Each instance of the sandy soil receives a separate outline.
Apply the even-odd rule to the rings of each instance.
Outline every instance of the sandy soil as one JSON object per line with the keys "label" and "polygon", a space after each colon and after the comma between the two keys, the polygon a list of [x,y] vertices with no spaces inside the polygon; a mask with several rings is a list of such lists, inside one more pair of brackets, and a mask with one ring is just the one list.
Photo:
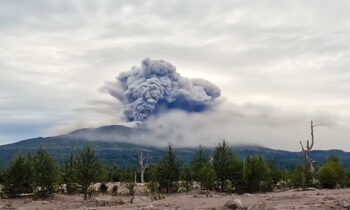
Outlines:
{"label": "sandy soil", "polygon": [[226,195],[214,192],[208,198],[199,191],[195,191],[188,193],[180,193],[167,196],[162,200],[151,201],[151,197],[142,192],[136,195],[133,204],[129,204],[130,196],[124,195],[113,196],[109,195],[99,195],[87,201],[83,201],[82,195],[54,194],[52,198],[45,200],[34,200],[30,197],[17,199],[0,199],[0,209],[30,209],[28,210],[45,209],[49,210],[58,209],[101,209],[105,210],[134,209],[218,209],[222,209],[227,201],[234,199],[240,199],[246,209],[256,209],[260,210],[269,209],[350,209],[350,189],[322,190],[311,189],[307,191],[290,190],[281,192],[276,192],[256,194],[232,195]]}

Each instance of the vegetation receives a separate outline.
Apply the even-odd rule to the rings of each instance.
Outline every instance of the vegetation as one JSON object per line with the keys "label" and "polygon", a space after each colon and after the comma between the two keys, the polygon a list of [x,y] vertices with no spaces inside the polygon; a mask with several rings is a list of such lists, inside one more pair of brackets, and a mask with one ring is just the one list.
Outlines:
{"label": "vegetation", "polygon": [[3,191],[7,197],[18,197],[25,193],[29,193],[33,192],[33,171],[30,158],[20,153],[11,163],[10,167],[4,172],[3,177],[2,183],[3,185]]}
{"label": "vegetation", "polygon": [[77,192],[78,191],[78,187],[76,177],[76,162],[74,157],[72,153],[65,161],[62,169],[62,173],[63,183],[67,184],[66,185],[66,187],[67,193],[72,194]]}
{"label": "vegetation", "polygon": [[239,157],[235,155],[230,146],[224,141],[221,142],[223,143],[219,143],[216,148],[213,159],[213,165],[215,173],[219,186],[219,191],[226,192],[230,193],[234,191],[240,194],[243,190],[243,161]]}
{"label": "vegetation", "polygon": [[[250,193],[271,191],[276,187],[280,188],[299,187],[303,188],[312,187],[322,187],[326,188],[347,187],[350,183],[350,171],[345,169],[337,156],[331,155],[324,164],[315,166],[315,175],[311,175],[308,163],[298,165],[295,170],[282,170],[273,162],[264,160],[261,156],[249,156],[244,159],[240,159],[226,142],[222,141],[216,146],[211,160],[208,150],[200,146],[193,157],[192,161],[185,164],[181,164],[173,147],[169,144],[166,154],[160,161],[148,166],[144,172],[144,179],[149,190],[152,194],[152,199],[160,199],[164,197],[163,193],[175,193],[181,190],[188,191],[199,187],[205,191],[208,197],[211,190],[229,193]],[[5,170],[0,172],[0,183],[2,187],[2,196],[9,197],[18,197],[33,194],[39,197],[46,197],[55,192],[82,193],[85,199],[97,192],[104,194],[109,193],[117,195],[119,186],[115,185],[109,191],[106,182],[120,182],[127,187],[132,198],[129,202],[133,202],[136,188],[135,177],[141,178],[141,174],[134,170],[126,169],[117,166],[109,167],[101,163],[92,147],[87,146],[83,149],[70,155],[59,168],[48,151],[40,149],[33,154],[18,154],[12,161],[10,166]],[[92,188],[93,184],[98,182],[102,183],[98,189]]]}
{"label": "vegetation", "polygon": [[299,164],[296,169],[291,175],[290,180],[291,178],[291,186],[296,187],[306,188],[310,186],[312,186],[312,175],[309,169],[309,165],[308,165],[304,163],[303,164]]}
{"label": "vegetation", "polygon": [[76,177],[77,183],[81,186],[81,190],[84,195],[84,199],[87,199],[88,191],[90,185],[98,181],[98,179],[101,175],[101,165],[95,154],[94,150],[91,147],[87,146],[82,151],[78,153],[75,159],[76,169]]}
{"label": "vegetation", "polygon": [[209,191],[213,189],[215,185],[215,172],[211,164],[207,164],[201,168],[199,172],[198,180],[201,184],[201,188],[207,191],[206,192],[206,194],[208,198],[209,192]]}
{"label": "vegetation", "polygon": [[58,177],[58,171],[57,169],[54,161],[50,154],[46,151],[40,148],[32,159],[33,175],[33,185],[35,190],[34,191],[37,196],[42,197],[46,197],[48,196],[55,191],[55,186],[57,185]]}
{"label": "vegetation", "polygon": [[201,170],[209,164],[209,160],[210,160],[208,151],[200,145],[195,154],[192,161],[193,175],[194,180],[196,181],[200,181],[200,174]]}
{"label": "vegetation", "polygon": [[347,178],[346,176],[346,172],[338,158],[332,155],[327,160],[325,165],[319,168],[318,175],[319,180],[323,187],[328,188],[335,188],[337,185],[343,187],[346,185]]}
{"label": "vegetation", "polygon": [[251,193],[258,192],[262,192],[271,191],[273,186],[272,173],[271,169],[269,167],[261,157],[257,156],[248,156],[245,162],[244,174],[244,178],[246,185],[246,191]]}
{"label": "vegetation", "polygon": [[153,180],[159,183],[159,191],[167,193],[177,192],[178,186],[177,182],[179,181],[180,171],[180,164],[177,159],[175,152],[171,144],[168,145],[168,150],[166,155],[155,168],[155,170],[153,174]]}

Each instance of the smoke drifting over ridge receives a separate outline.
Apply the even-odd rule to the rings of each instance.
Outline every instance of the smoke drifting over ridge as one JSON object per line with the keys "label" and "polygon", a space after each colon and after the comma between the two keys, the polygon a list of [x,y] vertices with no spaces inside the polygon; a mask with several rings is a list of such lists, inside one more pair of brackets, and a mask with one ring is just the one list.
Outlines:
{"label": "smoke drifting over ridge", "polygon": [[183,77],[177,72],[175,66],[163,60],[152,60],[146,57],[142,62],[140,67],[134,66],[128,71],[122,73],[117,77],[117,81],[108,83],[104,86],[104,90],[117,99],[122,103],[124,107],[123,111],[127,121],[144,121],[151,116],[174,109],[181,110],[188,112],[201,112],[206,110],[212,106],[217,98],[221,96],[221,91],[215,84],[203,79],[190,79]]}

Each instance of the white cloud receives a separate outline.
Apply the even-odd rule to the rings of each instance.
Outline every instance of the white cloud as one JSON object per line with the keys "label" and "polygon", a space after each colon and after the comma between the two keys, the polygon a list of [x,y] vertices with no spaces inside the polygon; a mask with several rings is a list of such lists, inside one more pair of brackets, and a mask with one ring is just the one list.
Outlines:
{"label": "white cloud", "polygon": [[[251,139],[266,146],[294,148],[294,131],[303,128],[311,118],[332,121],[334,125],[326,136],[334,135],[339,144],[332,145],[326,141],[320,145],[350,150],[350,145],[344,147],[350,122],[349,104],[350,76],[348,69],[350,62],[350,23],[349,2],[344,0],[330,1],[317,0],[307,1],[240,1],[226,0],[219,3],[214,1],[163,1],[159,0],[143,1],[76,1],[60,0],[46,1],[42,0],[28,1],[5,0],[0,3],[0,75],[0,123],[6,125],[13,122],[27,122],[25,126],[19,123],[13,133],[0,130],[0,143],[47,134],[82,126],[93,126],[119,122],[119,105],[113,103],[112,99],[98,91],[105,81],[110,81],[121,72],[140,62],[145,57],[167,60],[175,65],[180,73],[187,77],[202,77],[218,85],[222,90],[222,94],[228,102],[245,107],[247,103],[257,107],[272,107],[278,115],[273,116],[274,121],[292,118],[297,120],[302,126],[298,127],[291,122],[290,128],[277,131],[270,126],[268,118],[253,116],[250,122],[256,118],[262,124],[244,128],[232,122],[238,132],[231,138],[238,139]],[[290,133],[287,143],[269,141],[259,142],[260,134],[273,139],[283,138]],[[27,126],[41,122],[47,122],[34,132],[28,132]],[[91,105],[88,101],[108,101],[108,108],[104,105]],[[255,111],[250,109],[246,114]]]}

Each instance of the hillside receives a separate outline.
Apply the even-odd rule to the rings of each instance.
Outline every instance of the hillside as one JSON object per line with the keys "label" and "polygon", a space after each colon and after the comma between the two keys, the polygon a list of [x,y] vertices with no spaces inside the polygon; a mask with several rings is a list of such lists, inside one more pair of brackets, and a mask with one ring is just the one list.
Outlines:
{"label": "hillside", "polygon": [[[137,167],[140,148],[149,153],[149,155],[154,162],[158,161],[165,153],[165,148],[149,146],[142,146],[130,143],[125,143],[126,140],[132,138],[139,133],[150,132],[149,130],[137,128],[133,128],[117,125],[113,125],[92,129],[80,129],[65,135],[43,138],[40,137],[21,141],[6,145],[0,146],[0,167],[6,167],[14,156],[19,152],[28,153],[32,153],[39,148],[47,149],[60,164],[71,153],[80,149],[86,145],[91,145],[96,151],[100,159],[106,164],[129,168]],[[284,168],[294,168],[296,164],[303,161],[303,155],[299,152],[294,152],[271,149],[259,146],[234,146],[233,148],[239,156],[243,158],[249,155],[259,155],[268,160],[274,160],[280,166]],[[338,155],[345,166],[350,168],[350,153],[339,150],[332,150],[326,151],[316,150],[312,152],[312,158],[318,162],[322,162],[332,153]],[[196,148],[176,148],[179,159],[183,162],[187,162],[191,160]],[[210,152],[213,153],[213,148],[209,148]]]}

